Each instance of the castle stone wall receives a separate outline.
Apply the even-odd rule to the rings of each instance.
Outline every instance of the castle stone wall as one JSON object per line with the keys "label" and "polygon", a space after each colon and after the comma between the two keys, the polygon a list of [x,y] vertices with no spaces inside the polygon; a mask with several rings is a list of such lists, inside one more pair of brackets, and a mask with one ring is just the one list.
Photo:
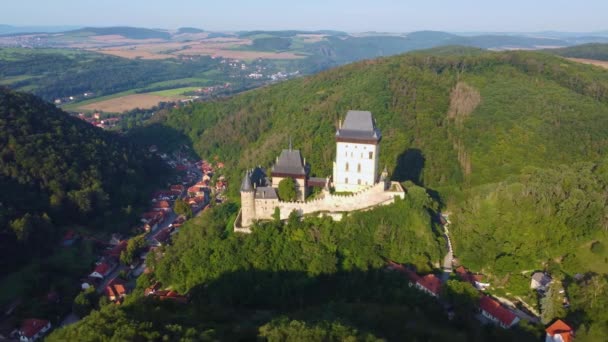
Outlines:
{"label": "castle stone wall", "polygon": [[381,182],[376,184],[356,193],[345,195],[333,195],[326,191],[318,198],[304,202],[285,202],[274,199],[255,199],[255,209],[252,211],[248,209],[246,214],[244,209],[242,213],[244,215],[254,212],[255,218],[243,218],[242,223],[243,227],[247,227],[246,223],[256,220],[267,220],[271,219],[277,206],[280,210],[280,215],[281,219],[287,219],[292,211],[296,211],[299,215],[303,215],[315,213],[324,213],[332,214],[351,211],[368,209],[375,206],[393,203],[395,197],[404,198],[405,193],[400,184],[396,182],[392,182],[389,187],[389,190],[385,190],[385,183]]}

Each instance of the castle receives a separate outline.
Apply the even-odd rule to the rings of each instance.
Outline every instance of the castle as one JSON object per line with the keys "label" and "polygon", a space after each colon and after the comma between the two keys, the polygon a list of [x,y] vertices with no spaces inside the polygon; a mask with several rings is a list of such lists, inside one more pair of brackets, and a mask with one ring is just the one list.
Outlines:
{"label": "castle", "polygon": [[[270,180],[267,176],[265,170],[258,168],[246,172],[241,185],[241,209],[235,222],[235,231],[248,233],[255,220],[270,220],[278,209],[280,219],[285,219],[294,211],[299,215],[313,214],[328,215],[339,221],[345,212],[370,209],[376,206],[393,203],[396,197],[404,198],[404,190],[398,182],[390,182],[386,169],[379,175],[378,163],[379,149],[382,136],[373,119],[370,111],[347,111],[347,114],[343,124],[339,123],[335,136],[336,140],[336,158],[333,164],[333,179],[310,177],[310,167],[299,151],[292,149],[291,142],[289,148],[283,150],[270,170]],[[292,202],[282,201],[278,196],[277,191],[280,181],[286,178],[292,178],[295,184],[296,201]],[[305,200],[312,187],[319,187],[323,189],[313,200]],[[332,185],[336,193],[329,193]]]}

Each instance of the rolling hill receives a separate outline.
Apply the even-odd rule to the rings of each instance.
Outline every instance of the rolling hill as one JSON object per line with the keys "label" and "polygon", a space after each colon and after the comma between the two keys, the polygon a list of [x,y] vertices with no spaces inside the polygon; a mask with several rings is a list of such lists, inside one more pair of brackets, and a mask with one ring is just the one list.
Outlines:
{"label": "rolling hill", "polygon": [[[55,248],[66,227],[82,226],[91,234],[106,231],[112,232],[130,229],[132,223],[136,221],[136,214],[147,202],[147,194],[164,179],[166,172],[162,163],[118,136],[104,131],[66,113],[32,95],[10,91],[0,87],[0,188],[0,221],[2,273],[6,274],[31,258],[44,256]],[[17,253],[18,249],[26,252]]]}
{"label": "rolling hill", "polygon": [[578,58],[595,60],[608,61],[608,44],[594,43],[589,43],[591,44],[586,44],[563,48],[546,50],[548,52],[557,55],[570,58]]}
{"label": "rolling hill", "polygon": [[[466,264],[471,264],[490,273],[502,274],[516,271],[520,267],[541,267],[549,258],[573,254],[582,244],[596,240],[607,240],[601,234],[603,215],[595,206],[579,221],[573,219],[581,213],[572,207],[563,211],[556,209],[539,213],[534,205],[523,206],[513,203],[510,211],[537,217],[524,223],[511,217],[493,224],[493,228],[482,226],[476,205],[490,205],[494,211],[501,202],[486,201],[504,186],[510,190],[500,196],[515,196],[512,192],[521,187],[529,190],[521,196],[532,202],[535,196],[549,196],[548,206],[559,208],[571,202],[586,206],[570,195],[575,188],[590,196],[601,196],[603,166],[608,150],[608,73],[543,53],[521,52],[490,53],[450,46],[445,54],[440,49],[356,63],[300,79],[246,93],[227,100],[188,106],[171,113],[164,123],[151,126],[156,133],[160,124],[184,133],[202,157],[217,155],[229,162],[234,170],[231,179],[240,179],[240,171],[257,165],[269,165],[291,138],[310,164],[314,175],[325,177],[331,173],[335,124],[350,109],[371,110],[383,132],[380,162],[388,167],[394,180],[409,180],[426,187],[440,198],[444,207],[456,213],[455,235],[457,253]],[[553,173],[555,169],[563,178],[565,197],[555,196],[544,183],[530,182],[530,177]],[[505,248],[505,241],[492,236],[495,227],[509,228],[513,236],[525,232],[534,232],[523,241]],[[557,249],[526,249],[521,247],[537,242],[557,244],[564,238],[573,241]],[[567,178],[590,168],[595,184],[589,185]],[[500,259],[503,251],[518,262],[504,268]],[[495,243],[481,259],[480,249],[470,244]],[[481,225],[476,231],[478,239],[470,239],[470,228]],[[458,221],[476,224],[458,225]],[[558,234],[557,223],[563,232]],[[577,268],[568,268],[568,274]]]}
{"label": "rolling hill", "polygon": [[[608,178],[608,72],[539,52],[488,52],[453,46],[414,53],[364,61],[213,102],[197,103],[176,110],[132,135],[137,140],[149,130],[159,142],[169,141],[162,133],[184,134],[203,159],[217,156],[226,161],[232,194],[236,195],[243,170],[258,165],[268,166],[291,139],[318,176],[330,175],[334,152],[335,126],[349,108],[371,110],[383,135],[380,155],[381,163],[388,166],[394,180],[405,181],[407,198],[391,206],[353,214],[337,223],[325,218],[264,222],[255,227],[251,235],[231,234],[230,229],[237,207],[232,202],[208,210],[182,227],[172,246],[163,249],[163,258],[148,259],[155,275],[140,278],[138,289],[122,306],[104,306],[81,322],[55,332],[49,340],[82,339],[100,333],[107,339],[183,338],[204,339],[374,339],[401,340],[406,335],[418,340],[499,341],[539,341],[543,328],[524,323],[512,330],[481,328],[472,315],[476,299],[449,282],[442,295],[458,297],[456,320],[449,322],[439,308],[425,296],[410,291],[404,281],[382,267],[387,259],[429,268],[442,252],[439,227],[433,219],[438,209],[451,211],[451,234],[458,261],[483,275],[495,295],[520,298],[538,307],[538,297],[529,288],[531,270],[546,270],[566,285],[571,307],[551,317],[565,317],[577,330],[577,341],[595,341],[608,333],[608,286],[606,217]],[[143,289],[157,281],[174,290],[190,293],[191,303],[181,307],[142,297]]]}

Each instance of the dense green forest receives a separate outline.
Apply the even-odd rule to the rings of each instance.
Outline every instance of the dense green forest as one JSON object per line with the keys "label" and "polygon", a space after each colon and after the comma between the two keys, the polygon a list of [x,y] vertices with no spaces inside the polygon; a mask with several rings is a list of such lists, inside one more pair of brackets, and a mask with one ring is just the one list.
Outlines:
{"label": "dense green forest", "polygon": [[130,229],[138,212],[147,202],[148,194],[164,180],[168,172],[161,161],[139,149],[119,136],[106,132],[68,114],[34,96],[0,88],[0,195],[1,271],[3,275],[14,270],[32,257],[45,256],[55,248],[66,227],[78,225],[93,233],[97,231],[116,232]]}
{"label": "dense green forest", "polygon": [[[258,224],[251,235],[236,235],[230,232],[230,224],[238,207],[229,203],[214,208],[184,225],[172,245],[161,251],[163,258],[148,258],[155,270],[154,280],[143,276],[138,282],[138,288],[121,307],[103,306],[80,322],[56,331],[49,337],[48,341],[109,339],[128,340],[252,340],[258,338],[271,341],[295,340],[320,341],[365,340],[403,340],[405,336],[411,341],[510,341],[514,339],[533,341],[538,335],[537,330],[526,326],[508,331],[480,325],[473,319],[448,320],[441,305],[430,297],[408,286],[402,274],[383,270],[386,258],[400,261],[417,260],[422,268],[428,267],[429,257],[436,259],[440,253],[437,234],[427,228],[436,204],[422,188],[409,183],[407,197],[390,206],[379,208],[366,213],[356,213],[337,224],[326,218],[308,218],[302,221],[293,216],[286,222],[271,222]],[[143,289],[154,281],[159,281],[182,292],[189,291],[191,300],[187,306],[142,298]]]}
{"label": "dense green forest", "polygon": [[590,59],[608,61],[608,44],[594,43],[589,43],[591,44],[586,44],[563,48],[546,50],[547,52],[551,53],[565,57],[578,58]]}
{"label": "dense green forest", "polygon": [[[427,189],[443,210],[452,212],[455,256],[465,265],[486,275],[499,294],[528,296],[529,271],[547,270],[576,290],[570,296],[579,306],[566,312],[567,318],[583,330],[578,334],[583,341],[608,332],[608,316],[600,313],[590,317],[602,300],[590,297],[593,288],[602,293],[608,272],[608,232],[606,228],[606,150],[608,146],[608,72],[540,52],[486,52],[464,48],[450,47],[357,63],[219,101],[191,105],[172,112],[150,127],[159,133],[164,129],[174,139],[180,135],[203,157],[219,156],[230,165],[230,179],[240,179],[241,170],[257,165],[268,166],[289,141],[290,136],[312,167],[312,173],[319,176],[330,175],[334,153],[333,143],[336,123],[350,109],[371,110],[383,135],[380,157],[381,165],[387,165],[394,180],[409,180]],[[238,182],[232,182],[232,194],[236,195]]]}

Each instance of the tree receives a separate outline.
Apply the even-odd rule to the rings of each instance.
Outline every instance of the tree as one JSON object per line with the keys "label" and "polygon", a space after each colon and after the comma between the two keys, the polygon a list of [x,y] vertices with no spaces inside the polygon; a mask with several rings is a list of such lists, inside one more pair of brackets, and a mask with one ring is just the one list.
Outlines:
{"label": "tree", "polygon": [[95,288],[92,286],[82,291],[75,297],[72,308],[74,313],[81,318],[89,314],[94,307],[96,293]]}
{"label": "tree", "polygon": [[554,280],[550,285],[544,296],[540,301],[541,307],[541,321],[545,324],[549,323],[556,318],[563,318],[566,312],[563,306],[562,299],[562,295],[558,292],[562,289],[561,284],[558,280]]}
{"label": "tree", "polygon": [[473,313],[475,308],[478,303],[480,296],[480,292],[471,285],[470,283],[457,280],[448,280],[443,289],[445,296],[459,314],[459,316],[467,316]]}
{"label": "tree", "polygon": [[288,177],[283,179],[279,182],[278,192],[279,198],[284,201],[295,201],[297,197],[297,194],[295,186],[296,186],[295,181],[291,178]]}
{"label": "tree", "polygon": [[193,216],[192,208],[183,200],[178,198],[175,202],[174,206],[174,210],[178,215],[182,215],[189,219]]}
{"label": "tree", "polygon": [[128,241],[126,248],[120,255],[120,260],[125,264],[131,264],[138,255],[146,245],[145,236],[141,235],[133,238]]}

